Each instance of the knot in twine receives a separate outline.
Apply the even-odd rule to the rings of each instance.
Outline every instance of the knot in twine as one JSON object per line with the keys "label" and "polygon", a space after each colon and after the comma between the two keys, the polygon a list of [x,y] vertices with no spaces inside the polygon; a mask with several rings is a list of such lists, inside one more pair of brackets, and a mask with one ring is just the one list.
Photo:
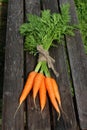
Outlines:
{"label": "knot in twine", "polygon": [[56,76],[57,78],[59,75],[60,74],[56,71],[54,66],[55,60],[50,56],[48,51],[43,49],[43,48],[40,44],[39,46],[38,44],[37,49],[39,53],[39,57],[38,61],[46,61],[48,65],[48,67],[52,69],[52,70]]}

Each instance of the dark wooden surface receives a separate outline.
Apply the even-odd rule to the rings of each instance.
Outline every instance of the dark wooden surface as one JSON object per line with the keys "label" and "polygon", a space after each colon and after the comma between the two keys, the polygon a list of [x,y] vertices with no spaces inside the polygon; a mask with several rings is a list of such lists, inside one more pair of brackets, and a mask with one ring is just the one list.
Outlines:
{"label": "dark wooden surface", "polygon": [[[52,13],[53,12],[59,12],[59,6],[66,2],[70,2],[70,14],[72,18],[71,21],[72,23],[76,23],[78,22],[75,10],[75,6],[73,2],[73,0],[42,0],[43,1],[37,0],[25,0],[24,2],[21,0],[9,0],[8,12],[7,33],[6,41],[5,62],[4,84],[3,95],[3,125],[2,130],[74,130],[87,129],[87,100],[85,100],[87,97],[87,72],[86,74],[87,68],[87,58],[84,52],[83,46],[80,33],[77,30],[75,33],[75,37],[65,37],[64,40],[64,44],[60,45],[59,44],[57,48],[51,49],[50,50],[50,54],[56,61],[55,66],[57,70],[59,73],[59,77],[57,78],[55,77],[53,73],[51,73],[58,83],[61,96],[62,104],[64,110],[67,115],[67,118],[63,113],[59,121],[57,119],[57,114],[56,112],[50,103],[49,99],[47,97],[47,103],[45,108],[43,112],[41,114],[40,109],[38,95],[36,101],[39,110],[35,109],[35,108],[32,97],[32,91],[25,102],[21,107],[17,114],[15,120],[13,117],[18,104],[18,99],[20,95],[23,88],[24,81],[26,80],[28,73],[32,71],[34,69],[37,62],[37,57],[32,56],[28,53],[24,53],[23,48],[23,38],[20,36],[19,31],[19,27],[23,22],[27,20],[26,15],[29,13],[40,15],[41,10],[44,9],[50,9]],[[74,109],[74,105],[73,100],[70,89],[71,85],[71,81],[73,85],[75,92],[75,101],[76,99],[75,107]],[[71,72],[70,76],[68,72],[68,67],[67,60],[70,65]]]}
{"label": "dark wooden surface", "polygon": [[[75,91],[75,95],[76,99],[77,107],[80,123],[81,128],[83,129],[87,128],[87,99],[86,101],[87,97],[87,56],[84,52],[84,50],[83,46],[80,32],[78,31],[79,30],[75,31],[75,36],[73,37],[66,37],[67,49],[68,51],[69,59],[71,70],[73,83]],[[73,1],[74,0],[60,0],[60,3],[63,4],[64,2],[68,2],[70,3],[70,7],[71,23],[73,24],[77,24],[78,22],[78,20],[76,14],[75,5]]]}
{"label": "dark wooden surface", "polygon": [[22,90],[23,86],[23,61],[24,63],[23,54],[23,39],[20,35],[18,29],[19,31],[19,27],[23,22],[23,1],[21,0],[9,0],[8,9],[7,29],[6,43],[5,52],[5,65],[4,80],[3,97],[3,118],[2,129],[5,130],[24,130],[24,126],[23,111],[23,104],[15,119],[13,117],[18,104],[18,98]]}

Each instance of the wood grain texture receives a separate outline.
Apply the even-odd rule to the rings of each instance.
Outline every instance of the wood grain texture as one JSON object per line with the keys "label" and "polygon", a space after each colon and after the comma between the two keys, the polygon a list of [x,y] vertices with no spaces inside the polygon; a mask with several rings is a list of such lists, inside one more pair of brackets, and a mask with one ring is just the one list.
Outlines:
{"label": "wood grain texture", "polygon": [[24,126],[23,109],[23,105],[17,114],[15,118],[13,117],[17,107],[18,103],[18,99],[23,87],[23,40],[19,33],[19,27],[23,22],[23,1],[21,0],[9,0],[8,6],[8,10],[7,27],[6,45],[5,52],[5,65],[4,80],[3,97],[3,120],[2,129],[5,130],[24,130]]}
{"label": "wood grain texture", "polygon": [[[83,45],[80,32],[78,30],[76,31],[75,32],[75,36],[73,37],[66,37],[67,44],[67,48],[69,56],[70,64],[71,68],[72,76],[75,92],[76,101],[78,113],[80,124],[81,128],[83,129],[87,129],[87,99],[86,101],[87,97],[87,55],[85,54]],[[78,24],[78,21],[76,13],[74,1],[72,0],[60,0],[60,4],[62,4],[68,2],[70,3],[70,7],[71,23],[74,24]]]}
{"label": "wood grain texture", "polygon": [[[53,124],[54,130],[58,130],[56,129],[61,130],[61,129],[64,130],[77,130],[77,126],[76,119],[74,111],[73,102],[70,90],[70,83],[68,75],[67,65],[66,62],[67,58],[65,50],[65,45],[63,44],[59,45],[58,46],[58,47],[53,49],[53,47],[50,51],[51,56],[55,59],[56,63],[55,61],[55,66],[58,72],[59,72],[59,76],[60,77],[56,78],[57,83],[59,84],[59,88],[61,95],[62,104],[63,108],[66,113],[68,117],[68,120],[63,114],[58,122],[57,118],[57,115],[55,111],[53,109]],[[57,0],[43,0],[43,8],[46,9],[50,9],[52,13],[53,12],[59,12],[58,9],[58,5]]]}
{"label": "wood grain texture", "polygon": [[[36,102],[38,110],[35,108],[32,95],[32,91],[31,93],[28,97],[27,102],[27,129],[30,130],[51,130],[50,117],[48,102],[48,100],[46,106],[43,112],[41,113],[40,109],[39,100],[38,96],[37,95]],[[30,0],[26,0],[25,3],[25,14],[30,13],[38,15],[40,15],[40,10],[41,12],[40,5],[40,1],[38,0],[33,0],[35,1]],[[39,57],[35,57],[31,55],[28,53],[26,53],[26,63],[25,61],[26,67],[26,76],[30,71],[34,70],[37,63],[37,58]]]}

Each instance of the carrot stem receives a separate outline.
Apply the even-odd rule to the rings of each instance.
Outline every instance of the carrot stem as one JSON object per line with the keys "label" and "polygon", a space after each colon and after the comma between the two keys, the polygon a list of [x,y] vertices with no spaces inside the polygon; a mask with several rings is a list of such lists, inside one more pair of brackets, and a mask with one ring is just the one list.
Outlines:
{"label": "carrot stem", "polygon": [[35,69],[35,72],[38,72],[40,69],[42,64],[41,60],[40,63],[39,61]]}
{"label": "carrot stem", "polygon": [[46,77],[50,77],[50,73],[48,69],[46,61],[43,61],[42,64],[42,68],[44,73]]}

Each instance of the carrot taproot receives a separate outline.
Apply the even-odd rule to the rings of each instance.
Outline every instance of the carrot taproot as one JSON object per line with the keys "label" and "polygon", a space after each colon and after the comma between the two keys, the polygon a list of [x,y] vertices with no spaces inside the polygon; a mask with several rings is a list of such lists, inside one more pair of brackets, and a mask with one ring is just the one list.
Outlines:
{"label": "carrot taproot", "polygon": [[34,79],[37,74],[37,72],[33,71],[29,73],[28,77],[23,90],[19,99],[19,105],[16,110],[14,116],[14,118],[21,105],[26,98],[29,93],[31,90],[33,86]]}
{"label": "carrot taproot", "polygon": [[35,78],[34,80],[33,89],[33,95],[34,105],[35,103],[35,99],[39,90],[40,87],[43,79],[44,79],[44,75],[42,73],[38,73]]}
{"label": "carrot taproot", "polygon": [[60,107],[61,107],[61,100],[59,91],[58,86],[54,78],[51,78],[52,84],[54,91],[55,96]]}
{"label": "carrot taproot", "polygon": [[52,104],[58,113],[59,114],[58,118],[60,118],[60,110],[57,103],[55,96],[54,91],[52,84],[51,78],[50,77],[46,77],[45,80],[46,88],[50,99]]}
{"label": "carrot taproot", "polygon": [[44,79],[43,80],[40,87],[39,92],[40,102],[41,110],[42,112],[44,108],[46,103],[46,88],[45,84]]}

